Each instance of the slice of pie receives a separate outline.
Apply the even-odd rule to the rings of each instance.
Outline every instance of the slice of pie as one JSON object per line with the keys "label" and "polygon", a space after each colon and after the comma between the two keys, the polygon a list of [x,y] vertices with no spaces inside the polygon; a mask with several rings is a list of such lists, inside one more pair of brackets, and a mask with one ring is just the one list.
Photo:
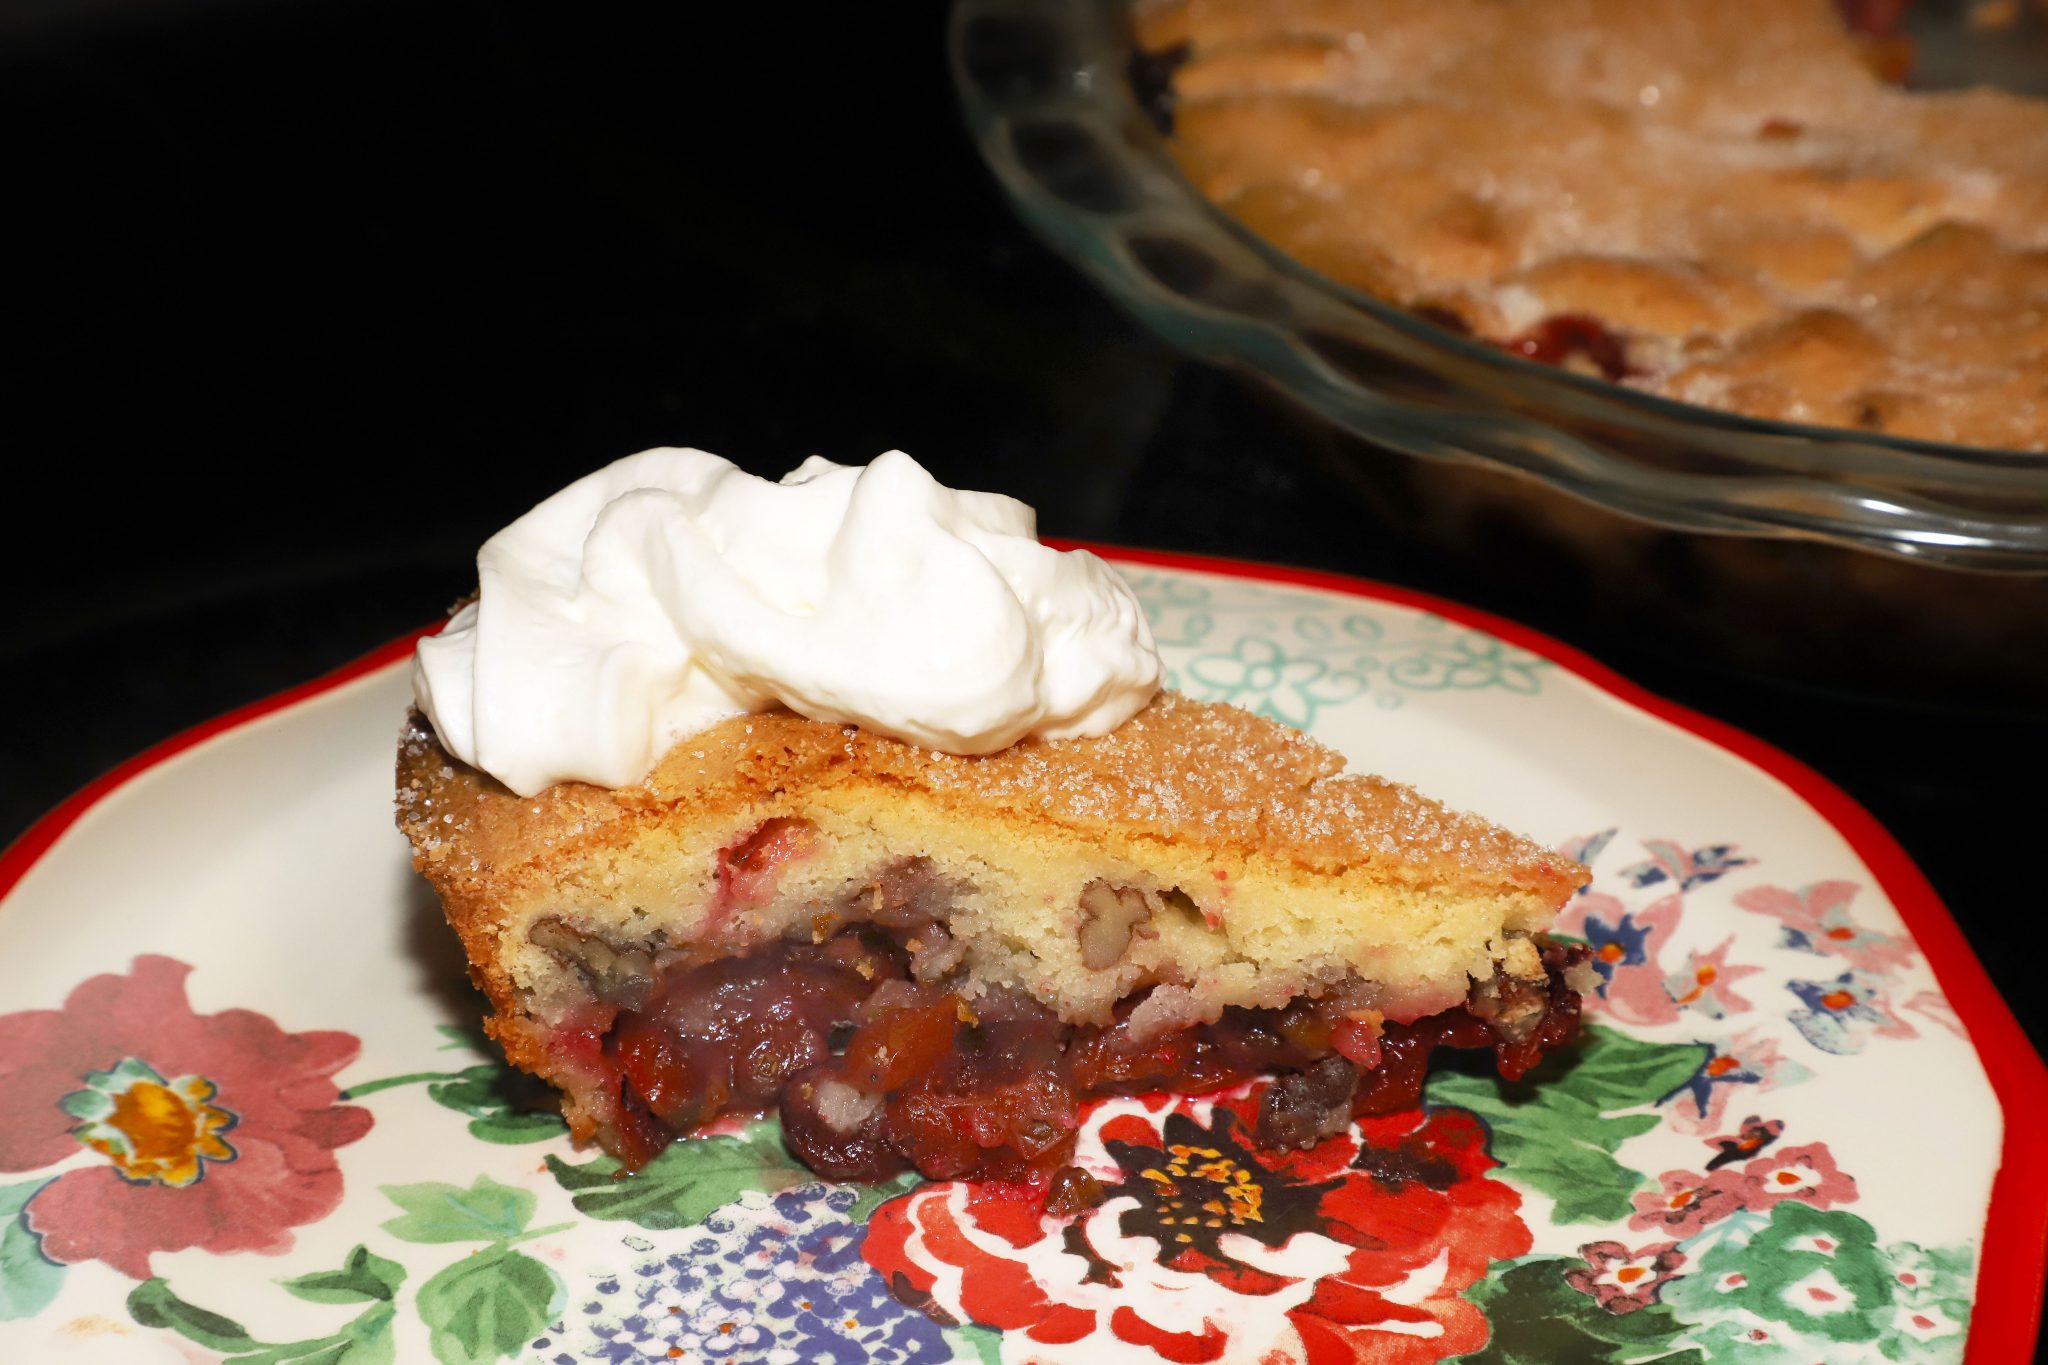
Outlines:
{"label": "slice of pie", "polygon": [[1576,862],[1384,779],[1346,773],[1340,755],[1289,728],[1233,708],[1165,693],[1105,738],[1021,742],[986,757],[958,757],[779,711],[732,719],[682,741],[638,786],[610,790],[571,781],[523,798],[450,756],[417,714],[400,743],[398,817],[496,1012],[488,1026],[513,1062],[560,1088],[572,1131],[638,1168],[674,1138],[725,1114],[779,1111],[790,1147],[821,1175],[872,1180],[912,1167],[929,1176],[1043,1181],[1066,1164],[1081,1101],[1107,1092],[1208,1091],[1269,1074],[1258,1131],[1268,1145],[1310,1145],[1360,1114],[1413,1104],[1432,1047],[1490,1048],[1513,1077],[1575,1032],[1583,950],[1548,943],[1542,932],[1588,873]]}

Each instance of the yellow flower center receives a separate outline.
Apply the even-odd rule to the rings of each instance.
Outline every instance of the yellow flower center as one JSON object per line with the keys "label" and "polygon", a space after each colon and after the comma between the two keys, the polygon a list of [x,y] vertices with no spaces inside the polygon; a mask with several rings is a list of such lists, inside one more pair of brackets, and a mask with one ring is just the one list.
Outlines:
{"label": "yellow flower center", "polygon": [[87,1074],[86,1088],[66,1096],[60,1107],[82,1122],[72,1130],[81,1144],[109,1158],[123,1178],[135,1183],[156,1183],[176,1187],[187,1186],[202,1178],[205,1162],[234,1160],[237,1152],[220,1136],[238,1121],[235,1113],[211,1103],[217,1088],[203,1077],[190,1075],[166,1079],[146,1063],[129,1057],[108,1071]]}
{"label": "yellow flower center", "polygon": [[[1262,1221],[1263,1190],[1245,1167],[1216,1149],[1177,1144],[1166,1149],[1170,1158],[1164,1171],[1150,1167],[1140,1174],[1156,1186],[1162,1225],[1204,1226],[1213,1229]],[[1175,1241],[1192,1241],[1190,1234],[1177,1234]]]}

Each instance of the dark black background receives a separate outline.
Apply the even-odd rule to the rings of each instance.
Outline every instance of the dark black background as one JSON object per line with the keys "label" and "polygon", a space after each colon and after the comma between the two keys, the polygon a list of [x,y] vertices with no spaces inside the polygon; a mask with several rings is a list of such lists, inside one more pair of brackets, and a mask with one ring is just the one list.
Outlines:
{"label": "dark black background", "polygon": [[475,545],[544,494],[608,459],[655,444],[697,444],[775,474],[813,451],[855,461],[902,446],[951,483],[1005,490],[1037,504],[1046,533],[1309,564],[1423,588],[1517,617],[1581,646],[1648,687],[1766,737],[1845,787],[1892,829],[1942,892],[2038,1043],[2048,1019],[2038,986],[2044,725],[2039,713],[1893,703],[1878,678],[1853,695],[1802,691],[1729,671],[1658,631],[1596,626],[1535,567],[1458,561],[1406,544],[1306,453],[1299,429],[1241,379],[1188,363],[1135,327],[1020,227],[966,140],[946,77],[941,6],[591,7],[442,0],[168,0],[145,6],[76,0],[0,16],[0,125],[8,128],[9,277],[0,437],[9,488],[0,671],[12,702],[0,792],[0,840],[108,765],[184,726],[340,663],[434,614],[470,586]]}

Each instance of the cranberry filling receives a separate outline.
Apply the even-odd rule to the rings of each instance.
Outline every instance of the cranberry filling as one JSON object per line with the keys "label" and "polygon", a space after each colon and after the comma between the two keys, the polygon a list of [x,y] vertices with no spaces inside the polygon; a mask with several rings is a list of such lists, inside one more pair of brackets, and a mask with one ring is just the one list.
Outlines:
{"label": "cranberry filling", "polygon": [[602,1044],[604,1087],[617,1087],[608,1144],[630,1169],[648,1162],[676,1136],[725,1113],[779,1112],[789,1147],[811,1168],[832,1179],[879,1180],[913,1167],[927,1177],[1018,1181],[1059,1191],[1062,1204],[1079,1205],[1088,1194],[1078,1172],[1067,1173],[1080,1105],[1091,1096],[1163,1090],[1198,1094],[1278,1072],[1263,1094],[1257,1135],[1267,1145],[1305,1147],[1342,1128],[1352,1115],[1385,1113],[1417,1104],[1430,1055],[1438,1046],[1493,1050],[1500,1073],[1515,1079],[1577,1032],[1580,1000],[1564,979],[1586,950],[1546,943],[1541,950],[1548,983],[1485,982],[1464,1005],[1404,1025],[1350,1016],[1333,1000],[1296,1002],[1283,1009],[1230,1008],[1218,1021],[1142,1038],[1121,1018],[1107,1026],[1071,1026],[1020,994],[988,993],[970,1002],[941,981],[918,980],[912,943],[931,938],[930,925],[890,926],[845,926],[818,943],[776,943],[746,956],[668,967],[639,1007],[620,1009]]}
{"label": "cranberry filling", "polygon": [[1620,336],[1596,319],[1581,314],[1554,314],[1543,319],[1529,331],[1504,343],[1507,350],[1544,364],[1567,366],[1576,357],[1582,357],[1593,365],[1606,380],[1615,381],[1628,377],[1633,371],[1628,363],[1625,343]]}
{"label": "cranberry filling", "polygon": [[777,881],[785,864],[807,857],[815,850],[815,830],[808,822],[788,817],[767,820],[738,843],[719,851],[715,869],[716,892],[707,917],[707,930],[723,929],[738,909],[766,904],[774,898]]}

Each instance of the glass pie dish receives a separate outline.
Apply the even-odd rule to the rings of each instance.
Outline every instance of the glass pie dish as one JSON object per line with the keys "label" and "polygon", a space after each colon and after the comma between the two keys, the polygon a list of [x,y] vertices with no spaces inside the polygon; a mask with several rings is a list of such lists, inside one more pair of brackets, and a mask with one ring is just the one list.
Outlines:
{"label": "glass pie dish", "polygon": [[[1730,664],[1810,682],[1971,704],[2032,704],[2048,672],[2048,455],[1979,449],[1772,421],[1682,404],[1514,355],[1324,277],[1261,241],[1205,200],[1175,168],[1157,110],[1158,64],[1134,45],[1125,5],[1112,0],[962,0],[953,13],[949,57],[970,130],[982,154],[1029,224],[1154,333],[1194,356],[1251,374],[1305,416],[1300,437],[1359,490],[1386,522],[1431,545],[1520,574],[1539,562],[1561,582],[1583,583],[1593,612],[1678,633],[1694,648],[1705,642]],[[1967,72],[1970,34],[1936,5],[1916,19],[1924,71]]]}

